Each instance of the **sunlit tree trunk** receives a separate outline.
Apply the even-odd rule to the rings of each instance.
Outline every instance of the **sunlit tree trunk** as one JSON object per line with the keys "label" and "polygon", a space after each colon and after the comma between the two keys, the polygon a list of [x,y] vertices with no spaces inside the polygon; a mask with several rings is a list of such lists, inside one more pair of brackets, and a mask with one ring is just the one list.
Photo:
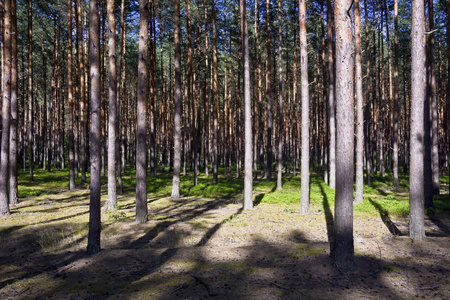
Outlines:
{"label": "sunlit tree trunk", "polygon": [[412,26],[411,35],[412,39],[411,72],[411,113],[410,146],[410,208],[409,231],[409,236],[414,239],[421,240],[425,238],[424,217],[424,199],[425,195],[424,186],[424,105],[426,86],[426,67],[425,44],[425,36],[424,1],[417,0],[413,0],[412,5]]}
{"label": "sunlit tree trunk", "polygon": [[310,161],[309,152],[310,145],[309,142],[309,132],[310,128],[309,115],[309,91],[308,68],[307,34],[306,19],[306,0],[299,0],[300,39],[300,49],[301,71],[301,105],[302,111],[301,120],[302,124],[301,129],[301,190],[300,209],[300,213],[305,214],[309,213],[309,199],[310,195],[309,184],[309,159]]}
{"label": "sunlit tree trunk", "polygon": [[175,12],[174,34],[175,54],[175,59],[174,63],[175,67],[175,87],[174,110],[174,144],[173,175],[172,194],[172,198],[180,198],[180,181],[181,159],[181,97],[181,62],[180,39],[180,0],[174,0]]}
{"label": "sunlit tree trunk", "polygon": [[245,172],[244,177],[244,209],[252,209],[253,207],[252,195],[253,185],[252,162],[253,158],[252,149],[252,133],[251,106],[250,83],[250,70],[249,57],[248,32],[246,10],[246,0],[240,0],[240,4],[242,36],[243,63],[244,67],[244,111],[245,133],[244,131],[245,141],[244,168]]}
{"label": "sunlit tree trunk", "polygon": [[355,33],[355,55],[356,89],[356,111],[357,115],[356,130],[356,180],[355,203],[357,204],[363,202],[363,184],[364,180],[363,176],[364,150],[364,134],[363,125],[364,121],[363,108],[363,97],[362,74],[362,61],[361,38],[361,21],[360,0],[354,0]]}
{"label": "sunlit tree trunk", "polygon": [[108,84],[109,90],[109,104],[108,127],[108,192],[107,211],[110,211],[116,208],[117,204],[116,177],[116,150],[117,128],[116,124],[117,120],[117,105],[116,90],[117,86],[116,79],[116,67],[115,34],[115,13],[114,0],[108,0],[107,3],[108,25],[108,45],[109,67],[109,80]]}
{"label": "sunlit tree trunk", "polygon": [[398,162],[399,158],[398,143],[398,119],[399,103],[398,68],[398,13],[398,0],[395,0],[394,3],[394,73],[393,92],[394,90],[393,99],[393,184],[396,188],[398,185]]}
{"label": "sunlit tree trunk", "polygon": [[277,177],[277,189],[280,190],[282,189],[282,176],[283,142],[282,144],[283,136],[283,76],[282,71],[283,73],[282,64],[282,31],[281,8],[281,0],[278,0],[278,38],[279,36],[278,45],[278,64],[279,68],[278,69],[279,81],[278,85],[279,85],[278,91],[279,105],[279,111],[278,115],[279,119],[278,130],[278,143],[277,172],[278,170]]}
{"label": "sunlit tree trunk", "polygon": [[327,27],[328,49],[328,68],[329,80],[328,85],[329,117],[329,130],[330,134],[329,147],[329,179],[328,183],[331,188],[335,188],[336,184],[336,128],[336,124],[335,101],[335,97],[334,60],[334,50],[332,34],[333,28],[333,16],[332,5],[331,0],[327,0]]}

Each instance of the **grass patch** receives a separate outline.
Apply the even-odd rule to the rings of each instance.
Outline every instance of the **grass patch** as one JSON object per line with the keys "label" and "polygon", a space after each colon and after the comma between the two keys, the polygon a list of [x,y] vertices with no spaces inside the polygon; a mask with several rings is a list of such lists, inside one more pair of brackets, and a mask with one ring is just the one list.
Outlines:
{"label": "grass patch", "polygon": [[294,249],[294,250],[289,253],[288,256],[294,258],[303,258],[309,256],[313,256],[320,255],[326,253],[326,251],[307,244],[298,244]]}

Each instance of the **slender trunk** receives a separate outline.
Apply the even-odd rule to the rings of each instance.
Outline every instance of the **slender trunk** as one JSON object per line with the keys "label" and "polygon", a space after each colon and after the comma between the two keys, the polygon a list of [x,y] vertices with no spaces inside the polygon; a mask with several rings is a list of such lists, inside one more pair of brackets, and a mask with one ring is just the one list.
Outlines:
{"label": "slender trunk", "polygon": [[68,126],[69,146],[69,190],[75,189],[75,174],[74,157],[75,153],[74,144],[74,111],[73,94],[72,71],[72,0],[68,0],[68,45],[67,43],[68,61],[67,77],[68,83]]}
{"label": "slender trunk", "polygon": [[266,181],[270,182],[272,178],[272,98],[271,75],[271,48],[270,25],[271,24],[270,17],[270,0],[266,0],[266,56],[266,91],[267,113],[267,140],[266,157],[267,161],[266,168]]}
{"label": "slender trunk", "polygon": [[[366,58],[367,64],[366,73],[367,83],[365,97],[365,112],[364,133],[365,151],[366,171],[367,185],[371,187],[371,165],[372,167],[371,158],[371,149],[370,147],[371,143],[370,139],[371,133],[370,126],[371,122],[370,113],[370,92],[373,86],[373,80],[371,80],[371,52],[369,31],[369,27],[367,7],[367,1],[364,1],[365,28],[366,42]],[[368,87],[370,82],[370,88]]]}
{"label": "slender trunk", "polygon": [[[326,50],[325,41],[325,37],[324,14],[324,2],[327,0],[321,0],[321,32],[322,30],[321,43],[322,47],[321,52],[322,71],[323,79],[322,90],[324,102],[323,112],[324,116],[324,140],[323,138],[324,146],[323,144],[324,152],[324,180],[328,185],[328,177],[329,167],[328,163],[329,151],[329,136],[328,131],[329,127],[328,118],[328,103],[327,84],[326,67],[325,54]],[[294,64],[295,67],[295,61]]]}
{"label": "slender trunk", "polygon": [[330,134],[329,145],[329,166],[330,170],[329,175],[329,185],[331,189],[336,187],[336,143],[336,128],[335,97],[334,66],[334,44],[332,36],[333,26],[333,18],[332,5],[331,0],[327,0],[327,27],[328,49],[328,60],[329,86],[328,90],[329,96],[328,95],[329,105],[329,130]]}
{"label": "slender trunk", "polygon": [[[218,135],[218,131],[219,99],[218,74],[218,69],[217,46],[216,21],[215,1],[214,0],[211,2],[212,12],[212,19],[213,41],[213,98],[214,96],[213,103],[214,108],[213,113],[213,128],[214,132],[213,135],[214,143],[213,147],[214,151],[214,160],[213,181],[215,185],[218,180],[218,166],[219,162],[218,143],[219,139]],[[239,118],[239,116],[236,117]]]}
{"label": "slender trunk", "polygon": [[180,0],[174,0],[175,10],[174,36],[175,52],[175,57],[174,61],[175,69],[175,86],[174,109],[174,146],[173,173],[172,198],[180,198],[180,181],[181,159],[181,97],[181,65],[180,36]]}
{"label": "slender trunk", "polygon": [[82,15],[81,9],[81,5],[79,3],[78,8],[78,32],[79,48],[80,58],[79,62],[80,66],[80,99],[79,104],[80,112],[80,154],[81,176],[81,187],[86,183],[86,126],[86,91],[85,87],[86,83],[85,72],[85,63],[84,65],[85,57],[85,53],[83,45],[83,29],[81,17]]}
{"label": "slender trunk", "polygon": [[283,134],[283,86],[282,51],[282,31],[281,8],[281,0],[278,0],[278,37],[279,35],[278,47],[279,81],[279,87],[278,91],[279,95],[279,111],[278,118],[279,116],[278,135],[278,157],[277,166],[278,170],[277,179],[277,189],[280,190],[282,189],[282,160],[283,156],[282,150],[283,144],[282,142]]}
{"label": "slender trunk", "polygon": [[91,129],[90,133],[91,145],[90,151],[91,161],[90,191],[89,226],[87,253],[91,255],[100,251],[101,214],[100,191],[101,187],[100,178],[100,154],[101,148],[100,137],[100,120],[101,116],[100,111],[100,72],[99,68],[100,62],[99,51],[100,46],[99,37],[100,33],[99,18],[99,9],[97,0],[91,0],[89,4],[90,5],[89,18],[89,28],[90,44],[89,48],[90,58],[91,97],[90,99],[91,119]]}
{"label": "slender trunk", "polygon": [[398,122],[399,100],[398,73],[398,0],[395,0],[394,3],[394,77],[393,88],[394,92],[393,99],[393,184],[396,188],[398,185],[398,158],[399,154],[398,147]]}
{"label": "slender trunk", "polygon": [[147,121],[148,71],[148,42],[149,20],[149,4],[148,0],[140,0],[140,18],[139,41],[138,81],[137,110],[136,144],[136,223],[145,223],[148,219],[147,197],[146,180],[147,175],[146,146],[146,125]]}
{"label": "slender trunk", "polygon": [[29,168],[29,177],[30,181],[33,181],[34,156],[33,149],[34,125],[34,108],[33,79],[33,58],[32,54],[33,52],[33,43],[32,36],[33,38],[32,21],[32,0],[29,0],[28,11],[28,134]]}
{"label": "slender trunk", "polygon": [[107,3],[108,25],[108,44],[109,66],[109,102],[108,135],[108,192],[107,211],[111,211],[117,207],[116,166],[116,158],[117,160],[116,151],[117,127],[116,123],[117,121],[117,101],[116,94],[117,90],[116,75],[116,62],[115,39],[115,13],[114,0],[108,0]]}
{"label": "slender trunk", "polygon": [[[434,55],[435,51],[434,22],[434,14],[433,1],[428,0],[429,30],[430,33],[428,37],[429,45],[429,85],[430,113],[430,134],[431,138],[430,149],[431,153],[432,185],[433,195],[438,195],[440,190],[439,175],[439,148],[438,119],[438,111],[435,69],[435,59]],[[428,207],[433,205],[432,201],[429,205],[425,204]]]}
{"label": "slender trunk", "polygon": [[301,71],[301,110],[302,108],[301,120],[301,186],[300,213],[305,214],[309,213],[309,202],[310,198],[309,179],[310,176],[309,171],[309,159],[310,161],[309,152],[309,136],[310,124],[309,117],[309,91],[308,68],[307,34],[306,19],[306,0],[299,0],[300,39],[300,49]]}
{"label": "slender trunk", "polygon": [[250,78],[249,50],[248,41],[248,32],[246,10],[246,0],[240,0],[240,4],[242,36],[243,63],[244,67],[244,104],[245,140],[244,178],[244,209],[253,209],[252,194],[253,187],[252,161],[253,157],[252,150],[252,128],[251,111]]}
{"label": "slender trunk", "polygon": [[1,109],[2,121],[2,126],[0,158],[0,216],[10,215],[9,200],[9,171],[10,123],[11,97],[11,78],[12,74],[11,69],[12,58],[11,47],[12,40],[11,15],[11,0],[6,0],[4,4],[5,13],[4,16],[4,31],[2,43],[2,81],[1,91],[2,93],[2,105]]}
{"label": "slender trunk", "polygon": [[[9,202],[12,206],[18,204],[18,183],[17,179],[18,163],[18,141],[17,143],[18,135],[18,76],[17,53],[17,27],[16,4],[16,0],[11,0],[11,31],[10,29],[11,37],[11,90],[10,94],[11,104],[10,108],[11,112],[10,127],[9,164],[10,162],[9,175]],[[45,77],[45,60],[44,63],[44,105],[46,105]],[[46,108],[44,110],[46,113]],[[44,117],[46,120],[46,115]],[[45,138],[43,140],[45,143]]]}
{"label": "slender trunk", "polygon": [[355,203],[357,204],[363,202],[363,184],[364,180],[363,176],[364,150],[364,134],[363,125],[364,121],[363,108],[363,97],[362,74],[362,61],[361,38],[361,21],[360,0],[354,0],[355,29],[355,55],[356,89],[356,109],[357,113],[356,132],[356,180]]}

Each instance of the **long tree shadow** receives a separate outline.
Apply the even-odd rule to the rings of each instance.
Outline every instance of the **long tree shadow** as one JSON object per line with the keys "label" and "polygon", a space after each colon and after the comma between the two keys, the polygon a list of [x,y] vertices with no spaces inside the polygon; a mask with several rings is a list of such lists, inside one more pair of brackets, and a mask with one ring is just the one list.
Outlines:
{"label": "long tree shadow", "polygon": [[425,234],[428,236],[449,236],[450,234],[450,229],[445,223],[441,221],[440,217],[445,218],[445,214],[441,214],[439,217],[438,215],[434,213],[431,213],[427,215],[429,219],[432,223],[438,227],[443,234],[430,233],[428,232]]}
{"label": "long tree shadow", "polygon": [[180,212],[169,216],[165,219],[172,219],[169,221],[163,221],[162,223],[158,223],[156,226],[141,237],[125,246],[125,248],[134,249],[139,249],[143,247],[149,243],[155,238],[163,231],[167,229],[170,226],[179,222],[185,222],[193,219],[209,211],[226,205],[231,203],[233,199],[226,199],[220,198],[209,202],[205,205],[198,209],[185,209]]}
{"label": "long tree shadow", "polygon": [[330,207],[329,200],[324,188],[324,183],[319,183],[319,184],[323,198],[322,204],[326,221],[327,231],[328,240],[330,245],[330,256],[331,254],[334,246],[334,221],[332,212]]}
{"label": "long tree shadow", "polygon": [[405,235],[398,229],[398,228],[391,219],[387,210],[386,210],[379,204],[374,201],[370,198],[369,197],[369,202],[377,209],[383,222],[386,226],[391,234],[397,236]]}

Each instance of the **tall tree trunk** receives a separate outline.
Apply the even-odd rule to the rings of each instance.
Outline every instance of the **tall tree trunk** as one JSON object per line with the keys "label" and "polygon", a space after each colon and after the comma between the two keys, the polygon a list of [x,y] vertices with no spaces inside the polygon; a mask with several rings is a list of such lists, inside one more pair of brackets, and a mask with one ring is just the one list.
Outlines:
{"label": "tall tree trunk", "polygon": [[117,126],[116,124],[117,120],[117,103],[116,90],[117,86],[116,79],[116,67],[115,34],[115,13],[114,0],[108,0],[107,3],[108,25],[108,44],[109,66],[109,100],[108,133],[108,192],[107,211],[111,211],[117,207],[116,174],[116,161],[117,157],[116,152]]}
{"label": "tall tree trunk", "polygon": [[148,0],[140,0],[140,17],[139,40],[138,82],[137,109],[136,149],[136,223],[145,223],[148,219],[147,197],[146,180],[147,174],[146,145],[147,102],[148,90],[148,49],[149,11],[150,5]]}
{"label": "tall tree trunk", "polygon": [[328,183],[331,189],[336,187],[336,124],[335,101],[335,94],[334,61],[334,44],[332,36],[333,28],[333,16],[332,5],[331,0],[327,0],[327,27],[328,49],[328,60],[329,86],[328,90],[329,96],[328,95],[329,107],[329,130],[330,134],[329,145],[329,179]]}
{"label": "tall tree trunk", "polygon": [[398,147],[398,122],[399,100],[398,72],[398,9],[398,0],[395,0],[394,3],[394,77],[393,88],[394,92],[393,105],[393,185],[398,188],[398,158],[399,154]]}
{"label": "tall tree trunk", "polygon": [[355,33],[355,55],[356,89],[356,109],[357,113],[356,132],[356,180],[355,203],[357,204],[363,202],[363,188],[364,178],[363,173],[364,165],[363,167],[364,159],[364,134],[363,125],[364,121],[363,108],[363,97],[362,74],[362,61],[361,38],[361,21],[360,0],[354,0]]}
{"label": "tall tree trunk", "polygon": [[75,174],[74,157],[75,153],[74,144],[74,113],[73,94],[72,71],[72,0],[68,0],[68,45],[67,43],[68,61],[67,77],[68,83],[68,125],[69,147],[69,190],[75,189]]}
{"label": "tall tree trunk", "polygon": [[411,118],[410,141],[410,207],[409,236],[414,239],[421,240],[425,238],[424,217],[424,199],[425,195],[424,186],[424,105],[426,86],[426,68],[425,39],[424,1],[417,0],[413,0],[412,5],[412,29],[411,33],[412,37],[411,74]]}
{"label": "tall tree trunk", "polygon": [[78,6],[78,33],[80,60],[79,59],[80,69],[80,119],[80,154],[81,176],[81,184],[83,187],[86,182],[86,144],[87,146],[86,137],[86,91],[85,64],[85,53],[83,45],[83,33],[81,3]]}
{"label": "tall tree trunk", "polygon": [[310,128],[309,113],[309,91],[308,68],[307,34],[306,19],[306,0],[299,0],[300,46],[301,74],[301,105],[302,111],[301,120],[302,124],[301,129],[301,188],[300,211],[301,214],[305,214],[309,213],[310,190],[309,189],[309,158],[309,132]]}
{"label": "tall tree trunk", "polygon": [[[212,18],[213,40],[213,98],[214,96],[213,103],[214,107],[213,114],[213,126],[214,134],[213,132],[214,143],[213,147],[214,151],[214,160],[213,181],[215,185],[218,180],[218,166],[219,162],[218,143],[219,138],[218,135],[218,131],[219,99],[218,72],[217,44],[216,23],[216,19],[215,2],[214,0],[211,2],[212,14]],[[239,118],[239,116],[236,117]]]}
{"label": "tall tree trunk", "polygon": [[[373,81],[371,78],[371,51],[370,42],[369,27],[367,7],[367,1],[364,1],[365,28],[366,42],[366,58],[367,64],[366,73],[367,83],[365,97],[365,112],[364,133],[365,151],[366,171],[367,185],[371,187],[371,165],[372,167],[371,158],[371,149],[370,147],[371,143],[370,139],[371,133],[370,126],[371,122],[370,113],[370,103],[371,105],[370,96],[370,92],[373,86]],[[370,88],[368,87],[370,82]]]}
{"label": "tall tree trunk", "polygon": [[174,146],[173,173],[172,198],[180,198],[180,181],[181,159],[181,62],[180,39],[180,0],[174,0],[175,12],[174,34],[175,54],[175,59],[174,63],[175,67],[175,87],[174,110]]}
{"label": "tall tree trunk", "polygon": [[4,40],[2,40],[2,52],[3,56],[2,65],[2,84],[1,88],[2,96],[2,126],[0,158],[0,216],[10,215],[9,200],[9,171],[10,123],[11,97],[11,78],[12,74],[11,69],[12,56],[11,49],[12,39],[13,41],[11,26],[11,0],[5,0],[4,9],[5,9],[4,20]]}
{"label": "tall tree trunk", "polygon": [[100,191],[101,187],[100,178],[100,154],[101,149],[100,120],[101,116],[100,109],[100,72],[99,68],[100,62],[100,57],[99,52],[100,48],[99,37],[100,33],[99,18],[99,7],[97,0],[91,0],[89,4],[90,5],[89,16],[89,28],[90,44],[89,48],[90,58],[91,97],[90,99],[91,119],[91,128],[90,135],[91,143],[90,154],[91,158],[90,195],[90,204],[89,227],[87,251],[88,254],[93,254],[100,251],[101,214]]}
{"label": "tall tree trunk", "polygon": [[[324,145],[323,144],[324,151],[324,180],[328,185],[329,163],[328,165],[329,149],[329,136],[328,131],[329,127],[328,118],[328,105],[327,82],[326,67],[325,54],[326,50],[325,41],[325,37],[324,14],[324,2],[327,0],[321,0],[321,33],[322,31],[321,40],[321,46],[322,44],[321,55],[322,68],[323,82],[322,87],[323,89],[322,94],[323,92],[324,105],[323,109],[324,117],[324,141],[323,139]],[[294,61],[294,67],[296,64]]]}
{"label": "tall tree trunk", "polygon": [[[438,122],[439,124],[438,115],[438,111],[435,69],[435,56],[434,58],[435,50],[434,23],[434,14],[433,1],[428,0],[429,31],[430,33],[428,37],[429,47],[428,51],[429,53],[429,73],[428,77],[429,82],[430,116],[430,121],[431,153],[432,187],[433,195],[438,195],[440,190],[439,175],[439,145]],[[425,204],[428,207],[434,206],[431,200],[430,205]]]}
{"label": "tall tree trunk", "polygon": [[271,74],[271,47],[270,24],[271,24],[270,17],[270,0],[266,0],[266,63],[266,91],[267,113],[267,136],[266,157],[267,161],[266,168],[266,181],[270,182],[272,178],[272,97]]}
{"label": "tall tree trunk", "polygon": [[[118,110],[116,115],[119,116],[120,112],[125,112],[122,116],[126,116],[127,107],[125,101],[125,36],[125,5],[124,0],[121,0],[121,7],[120,30],[120,37],[118,71],[117,92],[116,94]],[[122,172],[124,172],[125,166],[125,148],[124,141],[125,129],[126,117],[121,119],[119,117],[116,122],[117,129],[116,148],[116,162],[118,181],[118,193],[121,194],[123,193],[123,189]]]}
{"label": "tall tree trunk", "polygon": [[352,29],[351,18],[348,12],[351,6],[351,0],[336,0],[334,9],[336,24],[336,59],[336,113],[337,125],[336,129],[337,133],[336,137],[337,141],[336,154],[336,184],[334,229],[335,235],[333,256],[335,266],[344,271],[352,269],[354,265],[353,217],[353,180],[354,158],[354,127],[353,84],[353,58],[352,60],[353,46]]}
{"label": "tall tree trunk", "polygon": [[[18,204],[18,183],[17,179],[18,163],[18,141],[17,143],[18,135],[18,76],[17,53],[17,27],[16,4],[16,0],[11,0],[11,28],[10,32],[11,36],[11,91],[10,95],[11,103],[10,135],[9,154],[9,161],[10,165],[9,172],[9,202],[12,206]],[[44,88],[45,86],[45,68],[44,70]],[[44,89],[44,96],[45,94],[45,87]],[[45,61],[44,63],[44,69],[45,67]]]}
{"label": "tall tree trunk", "polygon": [[[450,81],[447,75],[447,130],[447,166],[449,173],[450,171],[449,165],[450,163]],[[448,1],[447,10],[447,33],[450,33],[450,1]],[[447,74],[450,74],[450,47],[448,47],[447,52]],[[450,34],[447,34],[447,45],[450,45]]]}
{"label": "tall tree trunk", "polygon": [[252,193],[253,187],[252,161],[253,159],[252,148],[252,133],[251,106],[250,83],[250,70],[249,57],[248,32],[246,10],[246,0],[240,0],[240,4],[242,36],[243,63],[244,67],[244,114],[245,130],[244,134],[245,138],[245,151],[244,168],[245,172],[244,177],[244,209],[253,209]]}
{"label": "tall tree trunk", "polygon": [[33,101],[34,103],[33,86],[33,59],[32,55],[33,51],[33,43],[32,36],[33,38],[32,15],[32,0],[29,0],[28,9],[28,134],[29,168],[29,175],[30,181],[33,181],[33,175],[34,161],[33,148],[34,126],[34,108]]}
{"label": "tall tree trunk", "polygon": [[279,35],[278,47],[279,81],[279,86],[278,91],[279,95],[279,113],[278,118],[279,116],[278,135],[278,157],[277,166],[278,170],[277,179],[277,189],[280,190],[282,189],[282,158],[283,158],[282,154],[282,150],[283,144],[282,142],[283,134],[283,86],[282,51],[282,31],[281,8],[281,0],[278,0],[278,37]]}

